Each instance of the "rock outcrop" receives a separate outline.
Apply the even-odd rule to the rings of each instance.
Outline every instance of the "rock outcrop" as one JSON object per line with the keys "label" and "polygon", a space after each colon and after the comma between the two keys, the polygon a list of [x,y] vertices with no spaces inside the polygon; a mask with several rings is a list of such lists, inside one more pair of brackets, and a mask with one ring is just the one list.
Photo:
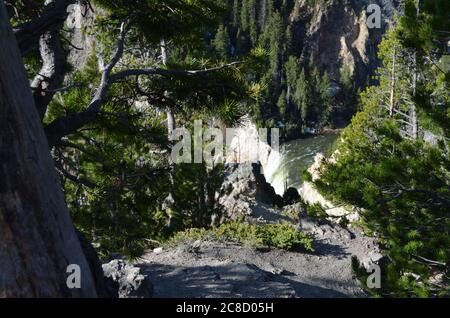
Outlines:
{"label": "rock outcrop", "polygon": [[77,65],[81,70],[86,64],[90,54],[96,53],[95,51],[96,39],[92,32],[97,16],[104,11],[95,5],[95,12],[90,9],[88,5],[77,3],[69,7],[69,14],[66,23],[71,36],[71,43],[72,45],[69,54],[69,62],[73,65]]}
{"label": "rock outcrop", "polygon": [[142,273],[140,268],[128,263],[121,259],[115,259],[108,263],[102,265],[104,274],[110,281],[118,291],[118,298],[148,298],[152,297],[153,291],[153,286],[149,279],[148,275]]}
{"label": "rock outcrop", "polygon": [[247,217],[252,216],[257,209],[259,209],[261,204],[273,205],[277,205],[281,206],[283,199],[275,193],[273,188],[266,180],[262,172],[262,167],[260,163],[245,162],[240,164],[228,164],[225,166],[224,181],[217,195],[216,200],[219,209],[223,212],[221,220],[215,220],[214,223],[221,223],[225,220],[236,220]]}

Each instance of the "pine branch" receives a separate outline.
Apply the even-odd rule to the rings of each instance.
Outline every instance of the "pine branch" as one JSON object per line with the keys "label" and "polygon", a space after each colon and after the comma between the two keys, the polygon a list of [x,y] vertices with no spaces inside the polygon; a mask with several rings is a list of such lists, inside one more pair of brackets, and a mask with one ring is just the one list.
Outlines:
{"label": "pine branch", "polygon": [[122,80],[130,76],[151,76],[155,75],[166,76],[171,77],[169,76],[185,77],[203,75],[214,72],[238,66],[244,63],[240,61],[234,62],[215,67],[197,70],[171,70],[159,68],[137,69],[130,69],[119,72],[111,76],[111,81],[116,82]]}

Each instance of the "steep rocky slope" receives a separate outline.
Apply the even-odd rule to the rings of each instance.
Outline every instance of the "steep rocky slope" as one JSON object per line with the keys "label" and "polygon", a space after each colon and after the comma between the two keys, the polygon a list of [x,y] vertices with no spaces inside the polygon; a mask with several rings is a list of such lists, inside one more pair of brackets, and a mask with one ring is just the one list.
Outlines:
{"label": "steep rocky slope", "polygon": [[[399,7],[398,1],[392,0],[363,1],[347,0],[339,0],[317,1],[315,5],[310,5],[311,1],[305,0],[296,1],[295,6],[290,16],[290,22],[293,29],[295,50],[304,60],[313,55],[319,69],[328,71],[331,77],[338,80],[340,68],[347,66],[353,72],[359,84],[363,84],[367,78],[378,64],[376,49],[386,29],[392,21],[393,16]],[[369,29],[366,23],[368,14],[367,9],[368,4],[379,4],[382,14],[382,29]]]}

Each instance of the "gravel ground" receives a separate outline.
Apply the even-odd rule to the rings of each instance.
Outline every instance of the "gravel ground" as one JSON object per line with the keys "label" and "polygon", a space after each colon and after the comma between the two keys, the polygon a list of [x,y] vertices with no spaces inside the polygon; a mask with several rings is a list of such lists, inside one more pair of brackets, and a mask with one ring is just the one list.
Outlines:
{"label": "gravel ground", "polygon": [[290,298],[294,297],[307,298],[323,298],[362,297],[366,296],[352,272],[351,258],[354,254],[361,260],[367,259],[369,254],[379,251],[374,239],[365,236],[357,229],[348,230],[327,221],[321,221],[321,224],[313,222],[308,227],[308,231],[315,236],[315,253],[308,253],[297,251],[285,251],[276,249],[258,250],[229,242],[205,241],[198,241],[191,244],[186,243],[179,246],[155,252],[150,250],[141,259],[138,265],[149,275],[154,286],[154,298],[206,298],[210,297],[219,298],[264,298],[268,297],[279,298]]}

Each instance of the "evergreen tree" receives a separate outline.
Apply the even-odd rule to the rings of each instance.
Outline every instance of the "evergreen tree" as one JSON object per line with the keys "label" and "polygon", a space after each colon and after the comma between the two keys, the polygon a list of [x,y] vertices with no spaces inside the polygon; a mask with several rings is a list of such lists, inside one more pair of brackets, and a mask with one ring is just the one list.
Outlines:
{"label": "evergreen tree", "polygon": [[320,92],[321,86],[321,76],[319,70],[315,64],[309,67],[310,70],[309,81],[311,89],[311,100],[312,110],[311,108],[312,117],[316,124],[319,120],[319,118],[322,114],[321,113],[322,108],[321,91]]}
{"label": "evergreen tree", "polygon": [[324,73],[320,81],[320,84],[318,89],[320,102],[320,106],[318,110],[319,122],[320,127],[322,127],[329,121],[330,113],[331,99],[330,95],[331,83],[329,76],[327,72],[324,72]]}
{"label": "evergreen tree", "polygon": [[249,33],[253,48],[257,45],[258,41],[258,29],[257,22],[256,9],[257,1],[255,0],[249,0],[248,6],[249,12]]}
{"label": "evergreen tree", "polygon": [[[364,226],[379,235],[388,258],[382,265],[383,280],[381,290],[371,290],[374,294],[385,296],[414,297],[449,296],[450,289],[448,277],[450,272],[450,218],[448,212],[450,201],[449,178],[450,174],[449,145],[442,119],[432,116],[436,108],[448,114],[450,107],[448,92],[448,80],[449,68],[443,69],[436,67],[444,57],[435,50],[425,48],[429,45],[440,46],[439,42],[431,44],[423,39],[420,31],[415,37],[411,32],[405,42],[405,26],[404,22],[387,34],[380,46],[380,56],[384,65],[378,70],[379,84],[368,88],[361,95],[362,112],[358,113],[344,132],[334,162],[328,162],[322,170],[321,179],[315,183],[319,189],[333,200],[352,204],[361,208]],[[427,126],[434,128],[434,142],[410,134],[411,105],[416,105],[420,111],[418,121],[419,130],[427,131]],[[433,13],[428,13],[429,18],[415,21],[415,30],[429,29],[429,21],[433,20]],[[427,87],[420,94],[420,99],[415,98],[419,87]],[[350,88],[349,77],[344,77],[340,79]],[[420,76],[414,77],[414,69],[420,70]],[[417,9],[408,8],[417,16]],[[407,12],[406,17],[413,17],[412,13]],[[411,61],[410,56],[421,57]]]}
{"label": "evergreen tree", "polygon": [[222,24],[221,24],[218,29],[215,37],[212,43],[215,49],[219,56],[220,57],[224,60],[228,58],[230,52],[230,48],[231,44],[230,39],[227,28]]}
{"label": "evergreen tree", "polygon": [[241,1],[242,5],[241,4],[240,18],[241,22],[240,23],[241,30],[247,33],[249,30],[249,26],[250,6],[250,0],[243,0]]}
{"label": "evergreen tree", "polygon": [[357,108],[357,101],[356,94],[357,90],[351,69],[349,67],[345,67],[341,69],[340,79],[342,102],[341,109],[342,107],[345,117],[349,117],[356,112]]}
{"label": "evergreen tree", "polygon": [[237,29],[240,25],[240,4],[241,1],[239,0],[234,0],[233,3],[233,9],[232,14],[233,20],[232,24],[235,29]]}
{"label": "evergreen tree", "polygon": [[288,119],[288,112],[287,114],[288,108],[287,101],[286,92],[287,91],[283,90],[280,95],[278,99],[277,106],[281,116],[284,121],[287,121]]}
{"label": "evergreen tree", "polygon": [[294,100],[298,106],[301,116],[302,124],[305,129],[308,125],[309,116],[311,109],[311,92],[310,85],[307,79],[306,74],[304,69],[302,69],[299,77],[296,84],[296,88],[294,96]]}
{"label": "evergreen tree", "polygon": [[294,56],[289,56],[289,57],[285,65],[286,83],[288,88],[287,88],[289,93],[290,92],[294,91],[298,77],[299,63],[298,59]]}
{"label": "evergreen tree", "polygon": [[[217,117],[231,122],[243,114],[238,107],[227,107],[231,104],[244,108],[251,88],[244,75],[252,76],[250,71],[258,62],[258,58],[241,57],[243,64],[224,64],[213,59],[205,41],[205,31],[219,29],[217,38],[213,41],[224,59],[229,51],[229,40],[226,27],[218,27],[224,2],[182,0],[146,1],[98,1],[94,2],[105,10],[98,10],[96,24],[85,32],[95,32],[95,46],[89,57],[85,68],[66,68],[62,75],[62,81],[56,88],[69,87],[52,94],[48,103],[42,108],[43,124],[66,195],[66,200],[77,228],[92,242],[104,257],[111,251],[137,257],[150,245],[149,240],[165,240],[176,231],[192,226],[197,226],[213,213],[210,197],[218,171],[213,172],[200,165],[192,168],[170,164],[170,144],[163,116],[167,110],[177,114],[177,122],[188,126],[193,117],[210,118],[212,113]],[[160,60],[162,38],[170,44],[171,54],[164,65]],[[49,55],[42,58],[44,68],[53,55],[52,47],[42,47],[40,51]],[[31,75],[41,76],[39,69],[29,67]],[[186,188],[198,190],[199,195],[193,196]],[[56,29],[54,36],[58,37],[60,29]],[[47,42],[35,41],[42,46]],[[168,194],[173,194],[171,203]]]}

